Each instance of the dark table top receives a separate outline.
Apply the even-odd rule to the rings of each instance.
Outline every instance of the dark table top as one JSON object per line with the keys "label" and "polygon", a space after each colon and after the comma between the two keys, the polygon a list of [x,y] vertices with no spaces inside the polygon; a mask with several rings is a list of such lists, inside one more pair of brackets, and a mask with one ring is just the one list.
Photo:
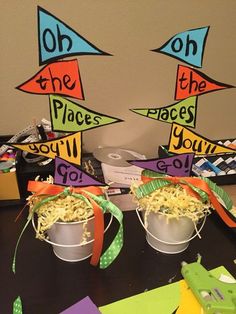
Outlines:
{"label": "dark table top", "polygon": [[[236,234],[221,222],[215,213],[210,215],[201,233],[203,239],[195,238],[184,252],[172,255],[160,253],[150,247],[145,238],[145,233],[140,224],[134,211],[124,212],[124,246],[119,256],[109,268],[102,270],[89,264],[89,259],[76,263],[64,262],[55,256],[50,245],[35,238],[32,224],[28,227],[20,243],[17,259],[15,276],[11,271],[14,248],[18,237],[27,218],[27,210],[15,224],[14,220],[23,205],[6,205],[0,207],[0,314],[12,314],[12,304],[19,294],[22,299],[24,314],[55,314],[59,313],[86,296],[90,297],[98,307],[169,283],[182,279],[181,272],[181,263],[184,259],[187,263],[195,262],[198,252],[202,257],[202,265],[209,270],[221,265],[225,266],[232,275],[236,276],[236,266],[234,262],[236,258]],[[114,222],[106,234],[105,246],[108,245],[117,230],[118,225]]]}

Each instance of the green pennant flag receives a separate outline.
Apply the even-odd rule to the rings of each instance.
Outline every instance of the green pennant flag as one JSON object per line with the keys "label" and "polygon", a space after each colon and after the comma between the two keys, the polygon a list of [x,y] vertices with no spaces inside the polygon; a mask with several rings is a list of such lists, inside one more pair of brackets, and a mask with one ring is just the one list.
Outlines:
{"label": "green pennant flag", "polygon": [[194,127],[195,127],[196,118],[197,104],[197,96],[193,96],[173,104],[164,107],[154,108],[132,109],[130,109],[131,111],[146,117],[164,122],[168,123],[172,123],[175,122],[185,126]]}
{"label": "green pennant flag", "polygon": [[50,112],[51,116],[52,128],[54,131],[67,132],[73,132],[84,131],[93,128],[99,127],[105,125],[123,121],[123,120],[116,118],[111,117],[88,109],[74,102],[62,97],[55,95],[50,95]]}

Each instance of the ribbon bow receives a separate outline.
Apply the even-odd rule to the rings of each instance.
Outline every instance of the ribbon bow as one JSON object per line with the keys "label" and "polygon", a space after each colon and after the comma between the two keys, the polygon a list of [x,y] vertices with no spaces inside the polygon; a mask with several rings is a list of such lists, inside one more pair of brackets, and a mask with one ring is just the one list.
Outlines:
{"label": "ribbon bow", "polygon": [[[21,237],[24,231],[31,220],[35,210],[44,204],[57,198],[62,195],[72,195],[75,197],[79,198],[83,197],[89,201],[93,207],[94,213],[94,239],[92,256],[90,262],[91,265],[96,266],[100,260],[100,268],[106,268],[112,263],[119,253],[123,245],[123,224],[122,226],[123,215],[119,208],[102,197],[104,193],[100,187],[91,186],[82,188],[76,187],[65,187],[44,182],[34,181],[28,181],[28,191],[33,192],[35,196],[40,195],[46,195],[48,196],[34,206],[28,216],[27,221],[20,235],[16,245],[12,269],[15,274],[15,261],[17,248]],[[102,214],[108,211],[117,219],[120,224],[120,227],[113,241],[104,254],[101,257],[104,235],[104,215]]]}
{"label": "ribbon bow", "polygon": [[[157,173],[147,170],[143,170],[141,180],[142,178],[143,183],[137,190],[137,197],[141,198],[151,193],[158,188],[171,184],[178,184],[182,186],[189,194],[205,202],[208,198],[218,214],[221,218],[226,224],[228,226],[232,228],[236,228],[236,218],[230,211],[232,208],[232,201],[224,190],[219,187],[214,183],[207,178],[187,177],[172,177]],[[226,209],[222,206],[215,195],[215,194],[225,203]]]}

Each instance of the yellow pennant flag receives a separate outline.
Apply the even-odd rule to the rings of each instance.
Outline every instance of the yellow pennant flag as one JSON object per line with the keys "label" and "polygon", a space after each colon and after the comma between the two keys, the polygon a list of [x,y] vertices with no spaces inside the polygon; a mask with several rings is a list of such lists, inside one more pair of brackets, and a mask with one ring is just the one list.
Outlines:
{"label": "yellow pennant flag", "polygon": [[226,153],[235,153],[236,150],[228,148],[222,145],[217,144],[203,137],[183,126],[173,122],[169,142],[169,147],[168,151],[172,153],[180,154],[187,153],[194,153],[197,155],[206,155]]}
{"label": "yellow pennant flag", "polygon": [[24,144],[18,143],[20,144],[11,143],[10,145],[21,150],[34,154],[48,157],[49,158],[55,159],[55,157],[59,157],[69,162],[74,164],[81,165],[81,149],[82,143],[81,136],[81,132],[78,132],[67,136],[52,140],[41,142],[37,142]]}

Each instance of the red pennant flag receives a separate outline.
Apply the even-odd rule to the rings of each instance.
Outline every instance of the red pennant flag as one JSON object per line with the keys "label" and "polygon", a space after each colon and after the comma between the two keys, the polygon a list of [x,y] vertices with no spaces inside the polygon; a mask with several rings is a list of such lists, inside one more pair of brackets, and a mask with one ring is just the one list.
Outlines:
{"label": "red pennant flag", "polygon": [[80,78],[78,62],[77,60],[71,60],[67,61],[60,61],[52,63],[47,65],[34,76],[27,81],[17,87],[17,89],[30,93],[37,94],[57,94],[64,95],[80,99],[84,99],[81,78]]}
{"label": "red pennant flag", "polygon": [[187,97],[199,95],[213,91],[218,90],[235,87],[234,86],[218,82],[205,75],[205,74],[197,70],[190,67],[179,65],[178,67],[176,83],[175,96],[175,100],[179,100],[189,98]]}

